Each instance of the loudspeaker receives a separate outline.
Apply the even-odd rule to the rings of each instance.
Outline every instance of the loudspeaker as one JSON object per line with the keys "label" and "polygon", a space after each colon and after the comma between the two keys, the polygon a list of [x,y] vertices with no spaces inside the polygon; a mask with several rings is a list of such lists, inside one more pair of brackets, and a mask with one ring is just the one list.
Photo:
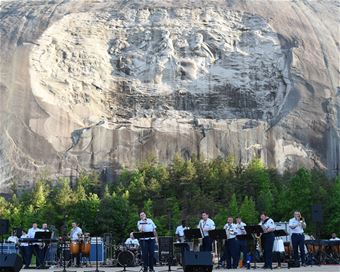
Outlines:
{"label": "loudspeaker", "polygon": [[323,215],[322,206],[320,204],[316,204],[312,206],[312,221],[315,223],[322,223],[323,221]]}
{"label": "loudspeaker", "polygon": [[0,271],[3,272],[19,272],[21,269],[23,265],[22,257],[17,254],[0,254]]}
{"label": "loudspeaker", "polygon": [[5,234],[7,234],[9,230],[9,220],[4,219],[0,219],[0,235]]}
{"label": "loudspeaker", "polygon": [[211,252],[201,252],[185,251],[184,250],[182,264],[183,262],[183,268],[184,272],[211,272],[213,267],[212,259],[212,255]]}

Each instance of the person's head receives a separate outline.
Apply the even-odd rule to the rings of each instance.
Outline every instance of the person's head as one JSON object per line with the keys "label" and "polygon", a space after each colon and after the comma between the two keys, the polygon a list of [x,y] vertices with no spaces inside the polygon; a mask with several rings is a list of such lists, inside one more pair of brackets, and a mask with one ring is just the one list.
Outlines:
{"label": "person's head", "polygon": [[266,213],[267,212],[261,212],[260,217],[261,221],[263,221],[268,217]]}
{"label": "person's head", "polygon": [[229,216],[227,219],[227,223],[230,224],[234,223],[233,222],[233,217]]}
{"label": "person's head", "polygon": [[237,224],[240,224],[242,221],[241,217],[239,215],[236,219]]}
{"label": "person's head", "polygon": [[36,224],[38,223],[33,223],[32,226],[35,230],[36,229],[38,225]]}
{"label": "person's head", "polygon": [[195,35],[195,39],[194,37],[196,43],[202,43],[203,41],[203,35],[200,33],[196,33]]}
{"label": "person's head", "polygon": [[42,225],[42,229],[47,229],[48,227],[47,223],[43,223]]}
{"label": "person's head", "polygon": [[76,228],[77,227],[77,223],[76,222],[72,222],[72,228]]}
{"label": "person's head", "polygon": [[184,228],[186,225],[186,220],[182,220],[182,221],[181,223]]}
{"label": "person's head", "polygon": [[141,220],[145,220],[146,218],[146,214],[143,210],[141,213],[140,211],[140,218]]}
{"label": "person's head", "polygon": [[332,233],[331,236],[333,239],[337,237],[336,233]]}
{"label": "person's head", "polygon": [[22,230],[22,235],[26,235],[28,233],[24,230]]}
{"label": "person's head", "polygon": [[134,235],[132,231],[130,234],[130,238],[133,239],[134,239]]}
{"label": "person's head", "polygon": [[298,210],[294,211],[294,217],[298,220],[300,220],[301,216],[301,215],[300,211],[296,211]]}
{"label": "person's head", "polygon": [[207,220],[209,217],[209,213],[205,211],[201,213],[201,216],[203,220]]}

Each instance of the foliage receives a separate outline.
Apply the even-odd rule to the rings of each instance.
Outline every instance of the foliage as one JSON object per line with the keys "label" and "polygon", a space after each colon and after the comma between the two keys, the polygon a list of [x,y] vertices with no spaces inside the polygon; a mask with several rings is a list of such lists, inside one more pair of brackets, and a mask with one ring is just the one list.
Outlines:
{"label": "foliage", "polygon": [[257,224],[259,220],[259,213],[264,210],[276,221],[288,221],[295,209],[300,210],[307,222],[307,232],[314,234],[317,230],[312,222],[311,209],[313,204],[322,203],[325,221],[321,227],[323,237],[328,237],[331,232],[337,231],[340,224],[340,176],[335,180],[329,179],[323,172],[301,168],[295,173],[279,173],[273,169],[267,169],[259,159],[254,159],[248,166],[237,165],[232,157],[215,159],[210,161],[194,158],[186,160],[177,155],[167,167],[155,162],[154,158],[149,159],[133,170],[123,169],[113,184],[101,185],[97,174],[82,172],[76,181],[65,178],[61,178],[53,182],[47,179],[45,174],[39,177],[30,191],[18,192],[17,187],[12,185],[13,193],[10,199],[0,198],[0,218],[9,218],[12,228],[21,226],[26,229],[34,222],[41,224],[46,222],[60,230],[65,221],[69,229],[72,221],[78,222],[85,232],[96,234],[111,233],[114,241],[121,242],[130,232],[135,230],[140,211],[144,210],[155,222],[160,235],[173,235],[176,226],[185,218],[190,227],[196,227],[202,210],[206,210],[215,221],[218,228],[222,228],[226,221],[228,215],[235,217],[240,214],[246,224]]}

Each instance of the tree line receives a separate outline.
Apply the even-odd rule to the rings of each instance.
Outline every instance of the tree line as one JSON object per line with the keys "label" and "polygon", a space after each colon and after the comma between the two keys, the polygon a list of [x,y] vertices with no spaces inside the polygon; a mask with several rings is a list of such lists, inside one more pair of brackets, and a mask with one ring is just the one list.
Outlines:
{"label": "tree line", "polygon": [[[71,222],[76,221],[84,231],[100,235],[110,232],[116,244],[122,242],[132,230],[136,230],[136,223],[139,218],[139,211],[144,210],[156,223],[159,235],[173,235],[176,227],[184,218],[191,227],[196,227],[202,211],[208,211],[218,227],[222,228],[226,222],[227,216],[241,216],[246,224],[257,224],[259,220],[259,213],[264,210],[276,221],[288,221],[295,209],[300,210],[307,223],[307,232],[327,239],[330,233],[339,231],[340,221],[340,176],[334,179],[328,178],[324,171],[300,169],[294,173],[279,174],[275,169],[266,168],[260,159],[255,159],[246,166],[235,163],[232,157],[215,159],[210,161],[193,158],[186,160],[176,155],[169,165],[158,164],[154,159],[149,159],[134,170],[123,169],[112,184],[104,184],[96,173],[81,173],[75,181],[65,178],[60,178],[54,182],[40,175],[36,180],[32,189],[19,193],[14,183],[12,187],[12,196],[9,200],[0,196],[0,218],[9,218],[11,227],[29,228],[34,221],[40,224],[46,222],[60,231],[65,225],[69,231]],[[320,204],[323,212],[323,223],[313,224],[311,209],[314,204]]]}

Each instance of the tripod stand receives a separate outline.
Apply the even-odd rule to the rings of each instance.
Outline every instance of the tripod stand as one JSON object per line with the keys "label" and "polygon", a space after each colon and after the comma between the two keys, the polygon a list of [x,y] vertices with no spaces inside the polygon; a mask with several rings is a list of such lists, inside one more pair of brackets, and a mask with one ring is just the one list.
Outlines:
{"label": "tripod stand", "polygon": [[63,270],[57,271],[53,271],[56,272],[77,272],[75,271],[66,270],[66,255],[65,257],[66,252],[66,248],[67,244],[66,243],[66,239],[64,235],[62,238],[62,254],[61,254],[63,266]]}
{"label": "tripod stand", "polygon": [[[96,268],[95,270],[85,271],[86,272],[103,272],[105,271],[100,271],[98,268],[99,264],[98,263],[98,233],[96,233],[96,239],[95,237],[96,244],[95,248],[96,262]],[[95,223],[98,227],[98,215],[99,209],[97,209],[95,219]]]}
{"label": "tripod stand", "polygon": [[254,247],[254,251],[252,253],[254,262],[254,266],[252,268],[256,269],[257,268],[256,253],[256,249],[257,241],[256,236],[263,233],[263,230],[261,226],[259,225],[255,225],[251,226],[245,226],[245,229],[248,236],[249,234],[253,236]]}
{"label": "tripod stand", "polygon": [[65,257],[66,252],[66,248],[67,244],[66,245],[67,233],[67,225],[66,220],[68,216],[66,213],[64,216],[64,223],[61,229],[63,235],[62,238],[62,250],[61,259],[62,257],[63,270],[57,271],[53,271],[56,272],[75,272],[77,271],[72,271],[66,270],[66,255]]}
{"label": "tripod stand", "polygon": [[[214,230],[210,230],[209,233],[209,237],[213,240],[214,240],[218,241],[216,242],[221,244],[221,249],[222,247],[222,241],[225,239],[227,239],[226,232],[224,229],[216,229]],[[222,267],[219,265],[220,259],[220,250],[218,248],[218,244],[217,246],[218,264],[216,268],[216,269],[220,269]]]}

